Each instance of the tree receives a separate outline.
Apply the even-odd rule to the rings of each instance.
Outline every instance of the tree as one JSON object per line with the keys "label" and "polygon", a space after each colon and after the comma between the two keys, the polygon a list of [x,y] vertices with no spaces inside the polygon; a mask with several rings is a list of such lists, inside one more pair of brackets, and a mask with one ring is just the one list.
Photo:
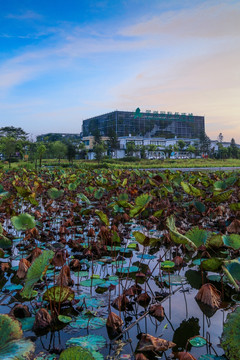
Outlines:
{"label": "tree", "polygon": [[47,149],[45,145],[41,143],[37,145],[36,153],[37,157],[38,159],[39,157],[39,165],[41,168],[42,162],[43,155],[45,154],[45,153]]}
{"label": "tree", "polygon": [[60,141],[55,141],[52,145],[52,153],[53,151],[54,157],[56,157],[59,161],[59,165],[60,163],[61,158],[63,158],[66,154],[67,150],[67,146],[63,143]]}
{"label": "tree", "polygon": [[18,128],[11,126],[6,126],[8,127],[4,127],[0,128],[0,136],[8,137],[9,138],[13,138],[17,140],[26,140],[28,136],[28,133],[27,133],[21,128],[20,127]]}
{"label": "tree", "polygon": [[202,132],[200,135],[199,139],[200,141],[200,151],[206,154],[209,154],[210,152],[211,145],[211,141],[209,137],[207,136],[205,132]]}
{"label": "tree", "polygon": [[126,148],[126,154],[129,156],[133,156],[133,155],[136,150],[136,146],[134,141],[129,141],[128,143],[127,141]]}
{"label": "tree", "polygon": [[238,149],[235,142],[234,138],[232,138],[231,141],[229,149],[230,155],[230,156],[234,158],[238,158]]}
{"label": "tree", "polygon": [[223,134],[221,133],[219,134],[217,139],[219,143],[222,143],[223,141]]}
{"label": "tree", "polygon": [[118,149],[119,145],[118,142],[118,138],[116,132],[112,129],[111,129],[108,136],[109,136],[109,138],[108,143],[110,148],[111,154],[112,157],[113,152]]}
{"label": "tree", "polygon": [[13,155],[17,154],[16,153],[16,149],[17,145],[16,139],[12,137],[11,137],[6,136],[1,138],[1,145],[0,143],[1,150],[4,154],[6,158],[7,159],[9,164],[9,169],[11,166],[11,162]]}
{"label": "tree", "polygon": [[166,146],[164,150],[162,151],[166,152],[164,153],[168,155],[168,157],[170,157],[173,150],[173,146],[172,145],[168,145],[167,148]]}
{"label": "tree", "polygon": [[186,144],[183,140],[179,140],[177,143],[180,150],[183,150],[185,148]]}
{"label": "tree", "polygon": [[146,146],[142,145],[140,145],[140,155],[141,159],[146,159]]}
{"label": "tree", "polygon": [[97,143],[93,146],[93,150],[95,154],[95,157],[98,162],[99,163],[102,159],[106,150],[106,147],[104,143],[102,141],[101,143]]}
{"label": "tree", "polygon": [[71,161],[73,162],[74,157],[75,159],[76,154],[76,150],[74,145],[70,143],[67,143],[67,157],[70,163]]}
{"label": "tree", "polygon": [[93,136],[94,134],[94,143],[96,144],[100,144],[101,142],[101,137],[99,129],[97,129],[99,128],[95,129]]}
{"label": "tree", "polygon": [[189,145],[187,149],[188,152],[191,153],[195,154],[196,153],[196,149],[195,146],[191,145]]}
{"label": "tree", "polygon": [[88,151],[86,148],[85,142],[84,144],[83,142],[78,145],[79,154],[81,159],[85,159]]}

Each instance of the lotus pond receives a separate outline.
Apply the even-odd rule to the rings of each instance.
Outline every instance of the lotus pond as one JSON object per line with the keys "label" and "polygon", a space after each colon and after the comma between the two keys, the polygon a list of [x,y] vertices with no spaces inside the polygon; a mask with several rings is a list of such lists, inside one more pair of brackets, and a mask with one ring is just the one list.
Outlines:
{"label": "lotus pond", "polygon": [[0,360],[15,359],[53,360],[86,359],[154,359],[207,360],[240,359],[240,292],[240,172],[203,172],[116,170],[76,170],[56,168],[37,172],[24,169],[0,173]]}

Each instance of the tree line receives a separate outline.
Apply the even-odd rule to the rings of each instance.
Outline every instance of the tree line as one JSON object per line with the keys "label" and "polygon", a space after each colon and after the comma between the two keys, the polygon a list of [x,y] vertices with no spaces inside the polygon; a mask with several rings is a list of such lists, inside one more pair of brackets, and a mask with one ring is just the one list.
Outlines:
{"label": "tree line", "polygon": [[[56,159],[60,165],[61,159],[67,158],[69,162],[73,162],[77,155],[79,159],[85,159],[87,154],[87,150],[85,145],[82,141],[74,139],[73,140],[61,138],[61,134],[51,134],[42,141],[40,136],[36,141],[31,140],[28,134],[22,128],[18,128],[11,126],[0,128],[0,159],[7,161],[10,168],[12,162],[22,160],[34,162],[36,167],[39,166],[41,167],[43,159]],[[153,152],[159,150],[163,151],[168,158],[174,152],[182,152],[188,154],[201,155],[203,154],[210,157],[222,159],[233,158],[240,158],[240,150],[237,146],[234,139],[231,140],[230,146],[226,147],[224,146],[222,133],[219,134],[217,142],[218,149],[211,148],[211,141],[205,132],[200,134],[199,141],[191,145],[187,145],[184,140],[178,140],[175,145],[170,145],[164,148],[159,149],[157,145],[135,145],[134,141],[129,141],[126,146],[126,156],[135,156],[137,152],[141,158],[146,158],[147,152]],[[96,159],[99,163],[105,156],[112,157],[116,156],[116,152],[119,148],[119,142],[116,133],[112,130],[109,131],[108,140],[104,142],[98,129],[94,131],[94,142],[93,151]]]}

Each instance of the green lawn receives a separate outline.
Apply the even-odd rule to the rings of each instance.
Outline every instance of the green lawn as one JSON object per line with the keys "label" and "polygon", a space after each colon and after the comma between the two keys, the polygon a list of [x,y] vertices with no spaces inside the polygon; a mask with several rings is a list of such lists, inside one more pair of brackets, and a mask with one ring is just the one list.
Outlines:
{"label": "green lawn", "polygon": [[[131,162],[122,161],[118,159],[110,159],[102,161],[99,165],[95,160],[75,160],[73,165],[77,167],[90,168],[88,169],[100,167],[111,168],[137,169],[160,168],[190,168],[194,167],[198,168],[205,167],[240,167],[240,159],[226,159],[222,160],[210,159],[185,159],[173,160],[169,159],[165,160],[143,160],[143,159]],[[15,169],[25,167],[34,168],[34,163],[26,162],[22,161],[22,162],[11,163],[11,168]],[[42,162],[42,166],[58,166],[58,161],[51,159],[52,160],[46,159]],[[61,160],[60,166],[71,166],[67,160]],[[8,169],[8,164],[6,163],[0,162],[0,168]]]}

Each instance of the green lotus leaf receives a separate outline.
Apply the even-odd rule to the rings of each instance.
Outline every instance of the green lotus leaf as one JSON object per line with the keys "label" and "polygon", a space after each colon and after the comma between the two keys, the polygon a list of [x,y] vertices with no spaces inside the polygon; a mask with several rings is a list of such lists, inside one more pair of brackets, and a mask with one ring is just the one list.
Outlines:
{"label": "green lotus leaf", "polygon": [[78,345],[76,346],[81,346],[84,348],[88,349],[89,351],[98,350],[102,348],[106,345],[106,340],[103,336],[99,335],[90,335],[86,336],[73,338],[70,338],[66,343],[67,346]]}
{"label": "green lotus leaf", "polygon": [[162,213],[163,213],[164,209],[161,209],[159,210],[155,212],[154,212],[153,216],[158,218],[161,217]]}
{"label": "green lotus leaf", "polygon": [[[162,279],[169,287],[169,284],[174,286],[178,286],[184,284],[186,282],[186,278],[182,276],[173,274],[170,274],[170,276],[166,275],[162,277]],[[169,276],[170,278],[170,284],[169,281]]]}
{"label": "green lotus leaf", "polygon": [[235,182],[239,179],[235,176],[232,176],[228,178],[225,180],[225,183],[228,185],[226,186],[231,186],[235,184]]}
{"label": "green lotus leaf", "polygon": [[217,181],[213,184],[214,190],[218,191],[222,191],[226,189],[227,185],[225,181]]}
{"label": "green lotus leaf", "polygon": [[0,234],[0,248],[4,249],[8,248],[12,246],[12,241],[6,237],[4,235]]}
{"label": "green lotus leaf", "polygon": [[217,235],[213,235],[211,236],[207,239],[205,244],[207,248],[219,248],[223,246],[224,245],[223,236],[218,234]]}
{"label": "green lotus leaf", "polygon": [[152,200],[152,196],[148,194],[143,194],[139,196],[135,199],[135,203],[138,207],[139,206],[143,208],[146,207],[151,200]]}
{"label": "green lotus leaf", "polygon": [[167,226],[169,230],[171,239],[176,243],[179,244],[187,244],[194,250],[198,249],[197,248],[193,241],[192,241],[187,237],[186,236],[179,233],[176,227],[175,222],[175,218],[173,214],[172,216],[168,217],[166,223]]}
{"label": "green lotus leaf", "polygon": [[78,185],[76,184],[78,183],[70,183],[68,186],[68,190],[73,191],[76,189]]}
{"label": "green lotus leaf", "polygon": [[34,352],[35,348],[35,347],[34,343],[30,340],[20,339],[20,340],[7,342],[7,344],[0,348],[0,360],[28,360],[31,358],[28,356]]}
{"label": "green lotus leaf", "polygon": [[53,200],[56,200],[63,196],[64,192],[63,190],[57,190],[59,189],[52,187],[54,188],[50,188],[47,192],[48,196]]}
{"label": "green lotus leaf", "polygon": [[92,287],[97,286],[102,284],[106,281],[102,279],[93,279],[95,278],[92,279],[84,280],[80,282],[81,287],[82,286],[89,287],[94,286]]}
{"label": "green lotus leaf", "polygon": [[35,317],[28,317],[19,319],[18,320],[21,324],[22,325],[22,329],[23,331],[27,331],[32,330],[34,322],[35,322]]}
{"label": "green lotus leaf", "polygon": [[86,306],[87,308],[90,307],[97,308],[105,305],[105,304],[104,300],[100,299],[93,298],[90,294],[80,294],[82,295],[77,295],[76,294],[75,299],[80,300],[79,302],[79,306]]}
{"label": "green lotus leaf", "polygon": [[198,189],[193,186],[189,183],[181,182],[181,185],[184,191],[185,192],[189,195],[198,197],[202,196],[202,194],[201,190]]}
{"label": "green lotus leaf", "polygon": [[62,315],[58,315],[58,320],[64,323],[70,323],[72,320],[72,318],[68,316]]}
{"label": "green lotus leaf", "polygon": [[22,230],[26,230],[34,228],[36,225],[34,217],[27,213],[23,213],[17,216],[13,216],[11,219],[13,226],[14,224],[15,229],[19,231]]}
{"label": "green lotus leaf", "polygon": [[198,247],[205,244],[208,237],[208,233],[206,230],[202,229],[201,229],[196,226],[197,227],[194,227],[187,232],[186,231],[185,236],[189,239]]}
{"label": "green lotus leaf", "polygon": [[107,226],[109,226],[109,220],[106,214],[105,214],[100,210],[95,210],[95,212],[99,217],[103,223]]}
{"label": "green lotus leaf", "polygon": [[165,260],[167,261],[161,262],[161,268],[165,269],[169,269],[174,267],[175,265],[175,263],[169,260]]}
{"label": "green lotus leaf", "polygon": [[206,211],[206,207],[205,207],[204,203],[198,201],[194,201],[194,205],[196,208],[200,213],[204,213]]}
{"label": "green lotus leaf", "polygon": [[75,295],[74,291],[69,287],[53,286],[55,287],[52,287],[45,292],[43,296],[43,299],[47,301],[53,301],[55,300],[58,304],[59,302],[62,303],[68,301],[70,301],[69,302],[73,300]]}
{"label": "green lotus leaf", "polygon": [[59,360],[80,360],[78,359],[85,360],[94,360],[94,358],[90,351],[79,346],[75,346],[67,348],[63,351],[62,352],[59,358]]}
{"label": "green lotus leaf", "polygon": [[201,266],[203,270],[215,272],[219,270],[221,267],[223,263],[223,259],[218,258],[214,257],[203,261],[201,264]]}
{"label": "green lotus leaf", "polygon": [[0,314],[0,348],[1,348],[8,342],[13,340],[17,340],[22,338],[23,334],[21,327],[21,324],[16,320],[7,315]]}
{"label": "green lotus leaf", "polygon": [[78,271],[80,272],[76,272],[73,274],[77,277],[85,277],[89,276],[89,272],[87,271]]}
{"label": "green lotus leaf", "polygon": [[228,201],[234,190],[229,190],[222,192],[218,194],[213,195],[213,197],[208,199],[205,200],[207,201],[212,201],[218,203],[219,203],[223,202]]}
{"label": "green lotus leaf", "polygon": [[95,191],[94,196],[97,200],[100,200],[102,197],[105,191],[105,189],[101,187],[99,188]]}
{"label": "green lotus leaf", "polygon": [[28,270],[23,291],[22,290],[21,295],[22,297],[31,298],[33,295],[33,288],[36,282],[40,280],[43,274],[43,273],[47,268],[50,262],[50,261],[54,256],[54,252],[51,250],[46,250],[42,252],[42,254],[38,257],[37,257]]}
{"label": "green lotus leaf", "polygon": [[146,239],[146,236],[142,233],[138,231],[134,231],[133,234],[135,238],[139,244],[143,245]]}
{"label": "green lotus leaf", "polygon": [[99,317],[85,315],[81,315],[76,318],[76,321],[71,323],[70,326],[74,328],[89,329],[95,330],[101,328],[106,325],[106,323],[107,319],[106,319]]}
{"label": "green lotus leaf", "polygon": [[240,248],[240,235],[236,234],[233,234],[229,235],[224,235],[223,237],[223,241],[225,245],[234,249],[237,250]]}
{"label": "green lotus leaf", "polygon": [[205,345],[206,345],[207,341],[204,338],[196,336],[196,337],[193,338],[189,340],[189,343],[194,347],[201,347]]}
{"label": "green lotus leaf", "polygon": [[240,332],[240,307],[237,307],[234,312],[228,314],[227,319],[223,327],[223,331],[221,339],[221,345],[226,355],[229,360],[239,360],[240,358],[239,336]]}
{"label": "green lotus leaf", "polygon": [[240,203],[233,203],[229,205],[230,209],[234,211],[240,211]]}
{"label": "green lotus leaf", "polygon": [[121,273],[127,274],[128,273],[138,272],[139,271],[139,267],[135,266],[131,266],[129,267],[121,267],[117,268],[116,272]]}
{"label": "green lotus leaf", "polygon": [[88,204],[92,204],[91,203],[87,196],[86,196],[82,193],[81,193],[76,196],[79,198],[80,198],[80,200]]}

